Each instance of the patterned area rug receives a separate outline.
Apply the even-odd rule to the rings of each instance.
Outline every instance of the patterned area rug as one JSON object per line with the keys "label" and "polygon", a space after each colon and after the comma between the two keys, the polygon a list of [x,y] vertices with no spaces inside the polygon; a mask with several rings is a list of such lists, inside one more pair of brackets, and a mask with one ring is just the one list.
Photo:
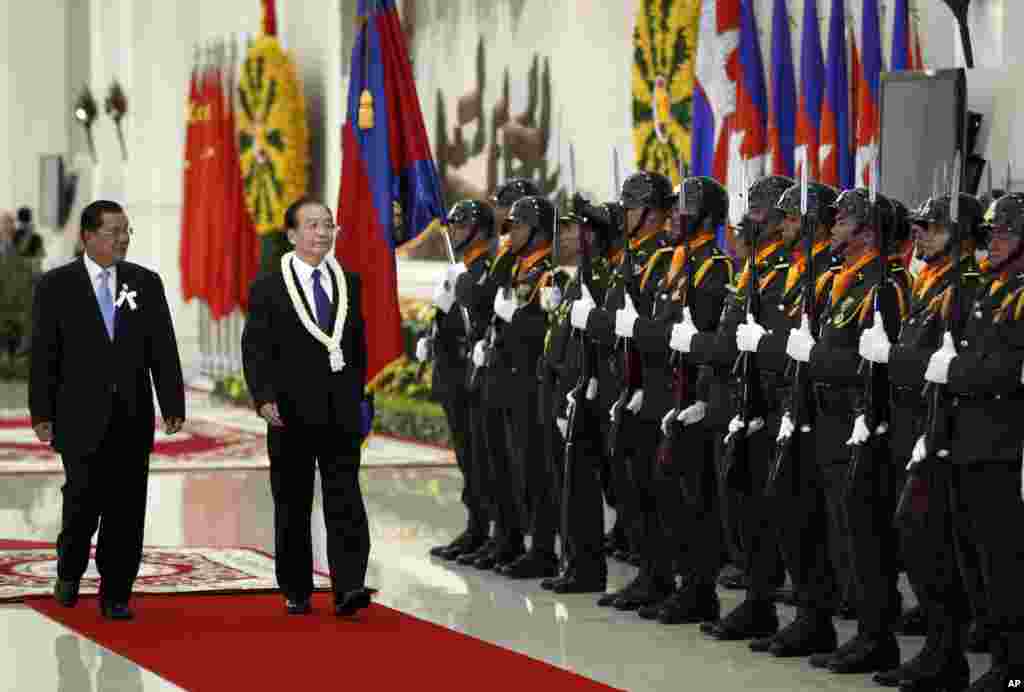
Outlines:
{"label": "patterned area rug", "polygon": [[[266,449],[265,423],[251,410],[219,403],[200,393],[189,391],[187,406],[189,418],[183,431],[170,437],[164,435],[161,421],[157,421],[154,452],[151,458],[151,471],[261,469],[270,467]],[[40,443],[35,437],[27,410],[0,410],[0,474],[21,473],[62,473],[63,469],[58,455],[47,445]],[[436,467],[456,464],[452,450],[374,434],[364,448],[362,463],[363,467]]]}
{"label": "patterned area rug", "polygon": [[[240,548],[146,548],[134,592],[157,594],[180,593],[223,593],[245,591],[276,590],[273,557],[252,549]],[[0,547],[0,602],[19,601],[31,596],[45,596],[51,594],[56,576],[56,553],[53,547]],[[81,585],[81,594],[86,595],[97,594],[99,575],[91,559]],[[331,583],[326,575],[314,574],[314,582],[316,589],[328,589]]]}

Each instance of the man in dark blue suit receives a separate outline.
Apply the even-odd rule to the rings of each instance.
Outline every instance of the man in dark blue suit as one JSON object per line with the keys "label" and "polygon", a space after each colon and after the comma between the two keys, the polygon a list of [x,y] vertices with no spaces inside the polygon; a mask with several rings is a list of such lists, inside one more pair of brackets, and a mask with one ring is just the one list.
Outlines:
{"label": "man in dark blue suit", "polygon": [[28,403],[36,436],[60,453],[67,480],[63,488],[62,527],[57,543],[58,575],[54,591],[56,599],[69,608],[77,602],[80,580],[87,567],[92,536],[99,529],[95,562],[101,576],[100,609],[107,619],[132,619],[129,599],[142,557],[149,459],[154,440],[154,382],[167,435],[180,431],[185,417],[183,377],[171,318],[162,281],[156,273],[124,260],[132,234],[128,218],[117,203],[102,200],[89,204],[81,214],[81,236],[85,251],[82,258],[48,272],[40,279],[34,299],[33,343]]}
{"label": "man in dark blue suit", "polygon": [[333,257],[337,230],[329,208],[314,199],[300,199],[285,212],[285,226],[294,250],[283,256],[280,269],[258,279],[251,287],[250,311],[241,340],[245,378],[259,414],[267,421],[271,487],[274,504],[276,572],[289,615],[311,613],[310,597],[313,589],[311,519],[315,467],[319,467],[322,482],[328,558],[337,615],[352,615],[370,604],[369,592],[364,586],[370,546],[369,528],[358,477],[362,442],[368,431],[373,409],[364,394],[367,359],[359,275],[344,270]]}

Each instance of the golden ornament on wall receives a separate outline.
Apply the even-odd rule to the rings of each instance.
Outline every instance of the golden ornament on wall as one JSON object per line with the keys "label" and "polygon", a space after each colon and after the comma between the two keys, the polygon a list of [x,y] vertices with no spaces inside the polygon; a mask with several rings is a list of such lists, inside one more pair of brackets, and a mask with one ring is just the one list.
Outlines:
{"label": "golden ornament on wall", "polygon": [[240,106],[238,117],[239,152],[246,202],[258,234],[262,235],[283,229],[284,213],[288,206],[307,193],[309,161],[309,137],[302,87],[294,61],[281,47],[275,36],[260,36],[249,46],[241,71],[238,87]]}

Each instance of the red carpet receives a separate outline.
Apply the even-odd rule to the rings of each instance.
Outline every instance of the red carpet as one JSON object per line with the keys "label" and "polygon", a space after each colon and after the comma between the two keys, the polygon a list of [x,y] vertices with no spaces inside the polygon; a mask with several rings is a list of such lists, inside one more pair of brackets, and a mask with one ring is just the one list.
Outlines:
{"label": "red carpet", "polygon": [[[608,690],[612,688],[525,656],[375,604],[356,619],[334,618],[329,594],[314,595],[314,616],[285,616],[280,595],[258,594],[225,596],[202,595],[144,596],[134,598],[137,621],[123,623],[102,621],[94,598],[84,598],[75,609],[62,608],[51,599],[28,600],[28,606],[186,689],[198,691],[249,690],[365,689],[414,691],[431,689],[536,692],[551,690]],[[458,675],[437,673],[439,668],[451,670],[452,666],[462,672]]]}

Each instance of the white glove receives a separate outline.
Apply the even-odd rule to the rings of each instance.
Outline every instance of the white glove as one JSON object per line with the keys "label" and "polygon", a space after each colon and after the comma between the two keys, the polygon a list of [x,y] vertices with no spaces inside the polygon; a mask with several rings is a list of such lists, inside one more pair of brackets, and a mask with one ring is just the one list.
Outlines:
{"label": "white glove", "polygon": [[777,435],[777,442],[779,443],[783,442],[791,437],[795,431],[795,426],[789,413],[787,412],[782,417],[778,434]]}
{"label": "white glove", "polygon": [[871,436],[871,431],[867,428],[865,416],[862,414],[856,417],[851,436],[846,443],[849,446],[860,446],[867,442]]}
{"label": "white glove", "polygon": [[552,312],[558,308],[562,300],[562,294],[560,289],[556,286],[549,286],[540,289],[540,304],[542,309],[546,312]]}
{"label": "white glove", "polygon": [[585,330],[590,312],[595,309],[596,305],[586,285],[583,285],[581,298],[573,302],[570,318],[571,325],[576,329]]}
{"label": "white glove", "polygon": [[416,346],[415,356],[418,361],[423,362],[429,359],[430,353],[429,339],[425,337],[418,339]]}
{"label": "white glove", "polygon": [[804,315],[799,329],[791,329],[787,342],[786,350],[788,355],[795,360],[806,363],[810,361],[810,354],[816,342],[810,332],[808,320],[806,315]]}
{"label": "white glove", "polygon": [[557,418],[555,422],[558,429],[563,439],[567,437],[567,431],[568,423],[567,419],[561,418]]}
{"label": "white glove", "polygon": [[698,332],[693,322],[689,308],[684,309],[684,317],[682,321],[673,326],[670,339],[670,347],[672,350],[689,354],[693,338]]}
{"label": "white glove", "polygon": [[752,420],[749,424],[747,428],[747,436],[751,436],[760,430],[765,427],[765,421],[763,417],[759,417]]}
{"label": "white glove", "polygon": [[885,331],[883,322],[880,313],[876,311],[874,317],[874,322],[871,328],[862,333],[859,345],[859,353],[863,359],[876,363],[888,364],[892,345]]}
{"label": "white glove", "polygon": [[951,334],[947,331],[943,337],[943,343],[940,349],[933,353],[929,361],[925,375],[927,381],[939,384],[948,384],[948,374],[951,362],[957,355]]}
{"label": "white glove", "polygon": [[566,398],[567,406],[567,410],[570,410],[576,406],[575,391],[575,387],[567,393]]}
{"label": "white glove", "polygon": [[663,435],[668,436],[670,433],[671,426],[679,412],[675,409],[671,409],[666,413],[661,422],[661,428]]}
{"label": "white glove", "polygon": [[486,360],[485,344],[483,340],[481,340],[476,342],[472,354],[472,361],[476,367],[484,367]]}
{"label": "white glove", "polygon": [[514,295],[510,298],[505,297],[505,291],[499,290],[495,296],[494,305],[494,312],[499,318],[506,322],[511,322],[515,313],[519,307],[518,302]]}
{"label": "white glove", "polygon": [[446,277],[451,287],[454,287],[460,275],[467,272],[467,268],[462,262],[448,266],[446,273]]}
{"label": "white glove", "polygon": [[727,434],[724,439],[725,444],[729,443],[733,435],[738,433],[745,428],[745,424],[738,415],[729,422]]}
{"label": "white glove", "polygon": [[706,415],[707,406],[705,402],[701,401],[696,401],[677,415],[677,420],[685,426],[693,425],[702,421]]}
{"label": "white glove", "polygon": [[627,410],[635,414],[639,412],[642,407],[644,398],[644,393],[643,389],[635,391],[626,406]]}
{"label": "white glove", "polygon": [[624,308],[617,311],[615,319],[615,331],[617,336],[625,338],[632,338],[634,334],[636,321],[639,316],[628,293],[625,297],[625,304]]}
{"label": "white glove", "polygon": [[587,400],[595,400],[597,396],[598,392],[598,379],[593,377],[588,381],[586,393]]}
{"label": "white glove", "polygon": [[616,417],[618,409],[620,405],[620,401],[617,399],[609,410],[609,416],[610,420],[614,421]]}
{"label": "white glove", "polygon": [[436,285],[433,295],[433,304],[444,313],[448,313],[455,301],[455,297],[451,287],[452,285],[446,277]]}
{"label": "white glove", "polygon": [[920,435],[913,448],[910,461],[907,465],[906,469],[909,470],[921,462],[926,458],[928,453],[926,444],[925,435]]}
{"label": "white glove", "polygon": [[760,341],[764,337],[767,332],[759,323],[755,321],[752,315],[748,315],[746,323],[738,325],[736,337],[737,346],[740,351],[751,352],[756,352]]}

